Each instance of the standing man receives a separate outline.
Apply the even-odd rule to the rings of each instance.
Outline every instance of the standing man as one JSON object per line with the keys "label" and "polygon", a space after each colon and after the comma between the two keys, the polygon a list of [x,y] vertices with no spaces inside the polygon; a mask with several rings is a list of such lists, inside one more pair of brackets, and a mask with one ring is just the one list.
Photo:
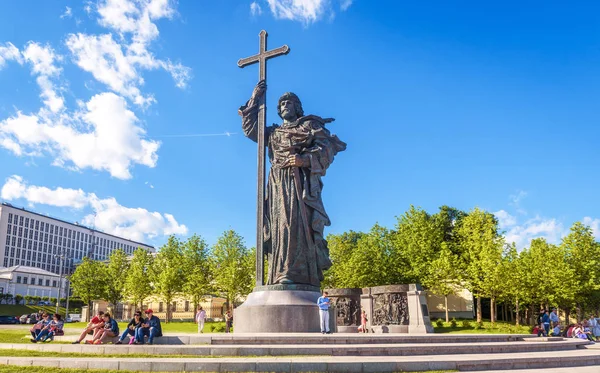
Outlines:
{"label": "standing man", "polygon": [[195,319],[195,320],[198,325],[198,333],[202,333],[203,331],[205,321],[206,317],[206,313],[205,310],[203,310],[202,306],[199,306],[198,309]]}
{"label": "standing man", "polygon": [[321,334],[331,334],[329,326],[329,312],[330,300],[328,297],[328,292],[324,291],[322,296],[318,298],[317,303],[319,309]]}
{"label": "standing man", "polygon": [[559,317],[557,314],[557,309],[555,308],[553,308],[551,313],[550,314],[550,321],[552,324],[552,328],[554,328],[559,322]]}

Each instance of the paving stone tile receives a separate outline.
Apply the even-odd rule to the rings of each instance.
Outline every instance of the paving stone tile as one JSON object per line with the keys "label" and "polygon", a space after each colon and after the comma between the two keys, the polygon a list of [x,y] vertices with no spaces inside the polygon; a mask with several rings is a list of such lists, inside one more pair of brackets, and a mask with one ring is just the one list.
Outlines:
{"label": "paving stone tile", "polygon": [[185,372],[221,372],[220,363],[212,361],[204,361],[200,362],[185,362]]}

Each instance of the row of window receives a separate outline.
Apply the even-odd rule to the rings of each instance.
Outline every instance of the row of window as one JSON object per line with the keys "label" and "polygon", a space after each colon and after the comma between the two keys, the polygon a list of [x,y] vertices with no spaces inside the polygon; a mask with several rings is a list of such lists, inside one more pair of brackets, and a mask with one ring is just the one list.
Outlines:
{"label": "row of window", "polygon": [[[185,301],[184,306],[184,312],[189,312],[190,310],[190,303],[189,301]],[[159,302],[158,312],[166,312],[163,302]],[[177,310],[177,302],[173,302],[171,308],[171,312],[176,312]]]}
{"label": "row of window", "polygon": [[[93,235],[52,224],[42,222],[15,214],[9,213],[8,222],[8,232],[14,236],[23,237],[42,241],[42,234],[44,242],[48,242],[48,234],[50,234],[50,243],[54,240],[55,245],[62,237],[63,245],[70,247],[75,247],[81,243],[82,248],[86,244],[92,244],[107,249],[123,248],[126,253],[131,254],[137,247],[133,245],[123,244],[109,239],[96,237],[95,240]],[[23,225],[25,228],[23,232]],[[38,232],[44,232],[43,234]],[[72,237],[73,243],[71,241]]]}
{"label": "row of window", "polygon": [[[37,285],[39,286],[43,286],[50,287],[50,279],[45,279],[45,286],[44,283],[44,279],[42,278],[38,278],[37,281]],[[28,284],[28,277],[24,276],[25,277],[17,276],[16,281],[17,284]],[[35,277],[31,277],[30,279],[29,277],[29,284],[31,285],[35,285],[36,283],[36,279]],[[52,280],[52,287],[57,287],[57,282],[56,280]]]}
{"label": "row of window", "polygon": [[[60,269],[59,265],[53,265],[45,263],[37,262],[26,260],[17,259],[5,257],[3,263],[5,267],[11,267],[15,265],[21,265],[39,268],[46,270],[53,273],[59,273]],[[69,269],[65,264],[65,268],[63,269],[63,273],[70,273],[75,269],[71,267]]]}

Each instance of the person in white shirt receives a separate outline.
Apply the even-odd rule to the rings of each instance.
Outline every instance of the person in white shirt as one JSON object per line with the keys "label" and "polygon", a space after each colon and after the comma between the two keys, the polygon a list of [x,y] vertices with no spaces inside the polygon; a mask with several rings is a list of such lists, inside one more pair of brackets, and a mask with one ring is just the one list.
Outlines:
{"label": "person in white shirt", "polygon": [[205,310],[203,310],[202,306],[199,306],[195,317],[195,321],[198,325],[198,333],[203,333],[203,330],[206,317],[206,313]]}

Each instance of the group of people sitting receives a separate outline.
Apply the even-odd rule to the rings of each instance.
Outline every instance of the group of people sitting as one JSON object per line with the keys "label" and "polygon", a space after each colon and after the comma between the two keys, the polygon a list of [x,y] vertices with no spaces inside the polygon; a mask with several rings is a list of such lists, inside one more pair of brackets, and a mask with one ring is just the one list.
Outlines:
{"label": "group of people sitting", "polygon": [[54,314],[51,319],[49,314],[45,312],[41,314],[41,318],[36,322],[30,330],[32,337],[31,342],[34,343],[40,342],[45,342],[48,340],[53,340],[55,336],[59,336],[64,335],[63,327],[64,323],[62,319],[60,314]]}
{"label": "group of people sitting", "polygon": [[[155,337],[162,337],[161,323],[159,318],[153,315],[153,309],[145,310],[146,318],[142,317],[142,311],[136,311],[133,317],[115,344],[122,344],[126,337],[130,336],[129,344],[144,344],[146,335],[148,338],[148,344],[152,345]],[[79,337],[73,344],[78,344],[85,340],[87,344],[102,344],[109,338],[113,338],[119,336],[119,327],[117,321],[111,317],[109,313],[99,311],[87,325]],[[84,340],[88,334],[92,335],[92,339]]]}
{"label": "group of people sitting", "polygon": [[570,324],[566,327],[562,326],[555,307],[552,312],[542,309],[538,317],[537,324],[533,330],[533,334],[540,336],[559,336],[569,338],[575,338],[587,340],[595,342],[600,340],[600,319],[594,316],[590,316],[589,320],[584,320],[580,323]]}

